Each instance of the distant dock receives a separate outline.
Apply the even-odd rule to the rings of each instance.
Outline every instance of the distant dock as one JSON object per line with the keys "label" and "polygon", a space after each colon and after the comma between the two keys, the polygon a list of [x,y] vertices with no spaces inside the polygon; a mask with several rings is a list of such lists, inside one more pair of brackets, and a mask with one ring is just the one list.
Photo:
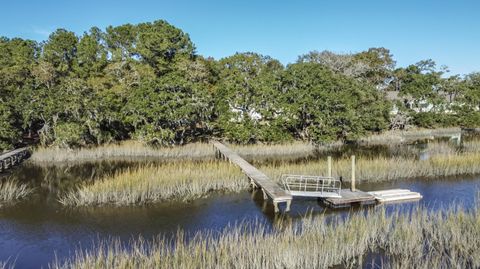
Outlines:
{"label": "distant dock", "polygon": [[26,147],[22,148],[21,148],[6,152],[0,155],[0,172],[2,172],[20,163],[29,156],[29,149]]}

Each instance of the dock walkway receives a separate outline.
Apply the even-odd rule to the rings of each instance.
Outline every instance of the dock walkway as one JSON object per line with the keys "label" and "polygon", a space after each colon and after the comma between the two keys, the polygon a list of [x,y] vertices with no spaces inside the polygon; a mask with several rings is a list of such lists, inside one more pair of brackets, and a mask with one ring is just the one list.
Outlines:
{"label": "dock walkway", "polygon": [[249,179],[252,186],[260,188],[263,191],[264,199],[270,198],[273,202],[275,212],[279,211],[278,203],[286,203],[286,207],[285,211],[289,212],[292,198],[292,195],[288,193],[276,183],[267,176],[252,165],[246,161],[235,152],[221,143],[217,141],[211,141],[216,150],[218,155],[222,156],[229,161],[234,164],[238,166]]}
{"label": "dock walkway", "polygon": [[28,157],[29,153],[29,149],[26,147],[22,148],[21,148],[6,152],[0,155],[0,172],[4,171],[21,162]]}

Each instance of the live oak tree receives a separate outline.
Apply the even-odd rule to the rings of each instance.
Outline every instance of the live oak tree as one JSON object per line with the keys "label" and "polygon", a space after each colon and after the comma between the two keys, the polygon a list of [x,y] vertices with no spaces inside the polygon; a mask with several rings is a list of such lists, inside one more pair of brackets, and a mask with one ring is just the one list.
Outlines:
{"label": "live oak tree", "polygon": [[277,141],[284,140],[290,137],[285,124],[285,112],[283,106],[283,98],[280,86],[280,78],[284,68],[277,60],[254,53],[238,53],[232,56],[220,60],[221,71],[219,75],[220,79],[217,88],[215,101],[216,107],[217,127],[221,129],[223,136],[234,141],[244,143],[260,141]]}
{"label": "live oak tree", "polygon": [[336,140],[354,140],[363,135],[388,129],[390,102],[384,98],[385,89],[399,91],[401,96],[410,98],[417,106],[422,102],[433,104],[438,112],[429,112],[403,108],[417,125],[425,127],[448,126],[480,127],[480,75],[474,73],[465,77],[455,76],[445,77],[445,70],[438,70],[431,60],[395,69],[395,62],[389,50],[384,48],[371,48],[362,52],[342,54],[325,51],[321,52],[313,51],[299,57],[298,61],[285,67],[277,59],[251,52],[240,53],[217,60],[196,54],[195,46],[187,33],[163,20],[153,22],[109,26],[104,31],[95,27],[80,35],[64,29],[55,30],[46,41],[39,43],[18,38],[0,38],[0,151],[21,144],[27,138],[38,138],[45,146],[80,147],[133,139],[152,144],[182,144],[214,137],[240,143],[262,142],[267,143],[299,139],[320,143]]}
{"label": "live oak tree", "polygon": [[282,79],[282,86],[286,96],[286,104],[288,104],[288,114],[296,133],[302,139],[319,143],[338,140],[354,140],[369,131],[379,131],[387,127],[390,108],[389,103],[385,101],[380,93],[371,86],[359,82],[344,75],[338,74],[318,63],[307,62],[289,65]]}

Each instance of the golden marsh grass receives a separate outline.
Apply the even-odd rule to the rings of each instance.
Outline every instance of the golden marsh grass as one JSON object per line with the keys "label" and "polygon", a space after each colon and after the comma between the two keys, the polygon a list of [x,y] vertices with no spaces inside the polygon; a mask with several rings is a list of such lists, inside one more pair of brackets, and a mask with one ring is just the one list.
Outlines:
{"label": "golden marsh grass", "polygon": [[458,128],[439,128],[437,129],[421,129],[399,130],[393,130],[384,132],[380,134],[376,134],[368,136],[359,140],[358,143],[365,145],[383,145],[400,144],[410,142],[417,140],[426,139],[432,139],[436,137],[445,137],[452,134],[460,133],[462,129]]}
{"label": "golden marsh grass", "polygon": [[127,245],[115,240],[101,242],[98,246],[90,250],[78,250],[75,256],[64,261],[54,261],[50,268],[183,268],[187,269],[194,268],[326,268],[339,265],[344,268],[361,268],[367,253],[380,253],[384,268],[478,268],[480,264],[480,214],[477,210],[467,212],[461,209],[453,209],[445,213],[430,213],[423,209],[417,209],[407,213],[395,213],[387,215],[384,210],[372,211],[366,214],[360,213],[351,214],[345,221],[338,217],[329,222],[323,217],[310,217],[295,225],[284,224],[281,228],[269,232],[263,224],[239,225],[225,228],[221,233],[201,231],[188,240],[180,230],[173,243],[161,238],[148,241],[142,238],[135,239]]}
{"label": "golden marsh grass", "polygon": [[210,162],[171,162],[159,165],[152,165],[120,172],[102,179],[96,181],[92,184],[86,184],[68,193],[60,198],[60,202],[65,205],[87,205],[110,204],[122,205],[135,204],[140,204],[163,201],[171,199],[178,199],[187,200],[203,197],[214,191],[227,191],[231,192],[243,190],[245,184],[243,175],[237,168],[224,162],[208,161]]}
{"label": "golden marsh grass", "polygon": [[29,195],[33,192],[33,189],[26,184],[18,183],[17,181],[13,180],[8,180],[8,179],[0,183],[0,207],[2,204],[6,204],[10,203],[23,199]]}
{"label": "golden marsh grass", "polygon": [[[104,145],[92,148],[69,149],[57,148],[44,148],[40,147],[35,149],[30,159],[34,162],[39,163],[85,162],[114,159],[122,159],[149,158],[157,160],[212,160],[215,158],[213,146],[207,143],[193,143],[182,146],[162,147],[158,148],[147,146],[142,143],[134,141],[126,141],[119,144],[114,144]],[[246,158],[261,158],[292,159],[311,156],[315,153],[316,147],[310,143],[300,142],[290,142],[292,143],[270,145],[266,144],[244,145],[229,145],[241,155]]]}

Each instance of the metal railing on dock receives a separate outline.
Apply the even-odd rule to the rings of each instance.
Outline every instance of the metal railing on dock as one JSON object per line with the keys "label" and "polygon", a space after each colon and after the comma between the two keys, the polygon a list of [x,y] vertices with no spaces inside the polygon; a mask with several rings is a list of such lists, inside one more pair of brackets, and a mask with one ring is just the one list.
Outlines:
{"label": "metal railing on dock", "polygon": [[281,179],[285,189],[293,196],[326,198],[329,197],[341,197],[341,181],[332,177],[313,176],[303,175],[290,175],[282,175]]}

